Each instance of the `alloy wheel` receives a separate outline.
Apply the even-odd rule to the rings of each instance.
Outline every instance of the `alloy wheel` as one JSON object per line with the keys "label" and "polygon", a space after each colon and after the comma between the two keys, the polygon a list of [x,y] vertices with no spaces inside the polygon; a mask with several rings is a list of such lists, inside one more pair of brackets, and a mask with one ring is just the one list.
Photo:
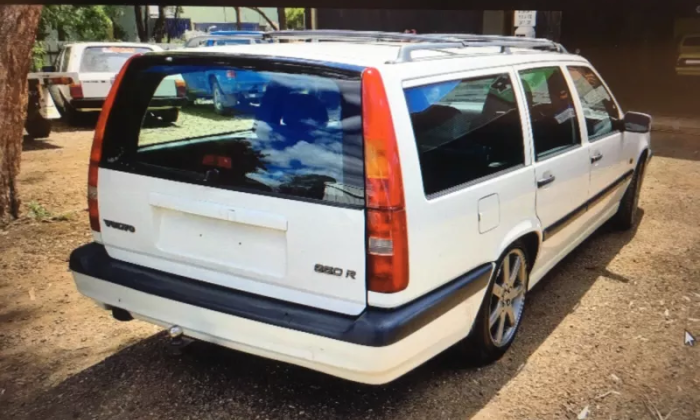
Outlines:
{"label": "alloy wheel", "polygon": [[492,342],[496,347],[502,347],[510,343],[515,335],[523,313],[527,283],[527,274],[526,259],[522,250],[516,248],[511,250],[503,259],[498,269],[491,293],[489,312],[489,329]]}

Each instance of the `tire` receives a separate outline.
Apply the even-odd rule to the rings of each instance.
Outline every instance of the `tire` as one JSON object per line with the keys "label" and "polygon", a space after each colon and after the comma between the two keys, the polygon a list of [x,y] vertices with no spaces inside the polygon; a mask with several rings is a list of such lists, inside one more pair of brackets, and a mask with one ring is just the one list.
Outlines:
{"label": "tire", "polygon": [[52,128],[52,120],[44,118],[39,115],[35,115],[30,119],[26,119],[25,128],[27,132],[30,137],[35,139],[40,138],[46,138],[50,135]]}
{"label": "tire", "polygon": [[84,120],[80,112],[76,111],[66,100],[65,106],[61,111],[62,116],[69,125],[76,126],[82,125]]}
{"label": "tire", "polygon": [[179,117],[179,109],[173,108],[174,109],[169,109],[155,112],[154,115],[160,118],[163,122],[168,123],[173,123],[177,121]]}
{"label": "tire", "polygon": [[[529,278],[530,264],[526,246],[518,240],[510,246],[498,260],[495,273],[490,282],[470,334],[465,340],[457,345],[458,354],[461,364],[476,365],[484,365],[492,363],[500,359],[507,351],[514,341],[523,318]],[[518,266],[513,283],[505,284],[506,261],[508,261],[508,270],[513,273],[514,266]],[[494,291],[497,287],[502,291],[500,299]],[[520,261],[519,266],[516,259]]]}
{"label": "tire", "polygon": [[613,217],[613,226],[619,230],[628,230],[635,226],[637,222],[638,208],[638,202],[641,188],[646,167],[646,161],[642,160],[638,164],[631,181],[621,200],[617,213]]}
{"label": "tire", "polygon": [[227,116],[232,114],[231,108],[227,107],[224,101],[224,93],[219,84],[216,78],[212,78],[210,82],[211,86],[215,112],[219,115]]}

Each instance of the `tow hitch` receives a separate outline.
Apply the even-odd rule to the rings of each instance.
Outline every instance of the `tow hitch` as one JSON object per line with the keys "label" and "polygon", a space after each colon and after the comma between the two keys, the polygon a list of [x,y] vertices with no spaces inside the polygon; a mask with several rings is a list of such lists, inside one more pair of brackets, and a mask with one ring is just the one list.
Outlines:
{"label": "tow hitch", "polygon": [[175,325],[168,328],[168,334],[170,338],[169,346],[168,347],[170,352],[175,355],[180,355],[184,347],[188,345],[192,341],[185,338],[183,329],[179,326]]}

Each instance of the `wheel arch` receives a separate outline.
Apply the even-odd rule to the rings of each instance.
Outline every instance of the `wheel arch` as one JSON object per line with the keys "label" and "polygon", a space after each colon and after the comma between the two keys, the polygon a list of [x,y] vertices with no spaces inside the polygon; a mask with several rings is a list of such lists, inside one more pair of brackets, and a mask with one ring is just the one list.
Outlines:
{"label": "wheel arch", "polygon": [[523,242],[527,253],[529,265],[528,270],[531,271],[535,264],[541,247],[542,229],[539,220],[526,220],[513,227],[504,238],[499,247],[498,252],[499,257],[513,244],[518,241]]}
{"label": "wheel arch", "polygon": [[639,157],[637,161],[637,165],[639,165],[639,163],[644,162],[646,163],[649,157],[650,152],[649,147],[644,147],[641,151],[639,155]]}

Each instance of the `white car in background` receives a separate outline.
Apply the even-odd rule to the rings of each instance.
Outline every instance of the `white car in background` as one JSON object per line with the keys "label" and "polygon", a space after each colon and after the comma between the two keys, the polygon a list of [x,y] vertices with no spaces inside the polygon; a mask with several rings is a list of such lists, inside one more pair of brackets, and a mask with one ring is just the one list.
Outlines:
{"label": "white car in background", "polygon": [[[51,97],[62,115],[70,121],[74,121],[83,113],[100,111],[110,90],[115,77],[127,60],[133,56],[163,50],[159,46],[139,43],[117,43],[90,42],[66,44],[62,49],[56,62],[55,73],[45,73],[53,76],[49,79],[48,87]],[[171,78],[172,82],[162,84],[156,94],[157,100],[150,109],[164,122],[173,122],[177,120],[180,108],[185,102],[185,82],[180,78]]]}

